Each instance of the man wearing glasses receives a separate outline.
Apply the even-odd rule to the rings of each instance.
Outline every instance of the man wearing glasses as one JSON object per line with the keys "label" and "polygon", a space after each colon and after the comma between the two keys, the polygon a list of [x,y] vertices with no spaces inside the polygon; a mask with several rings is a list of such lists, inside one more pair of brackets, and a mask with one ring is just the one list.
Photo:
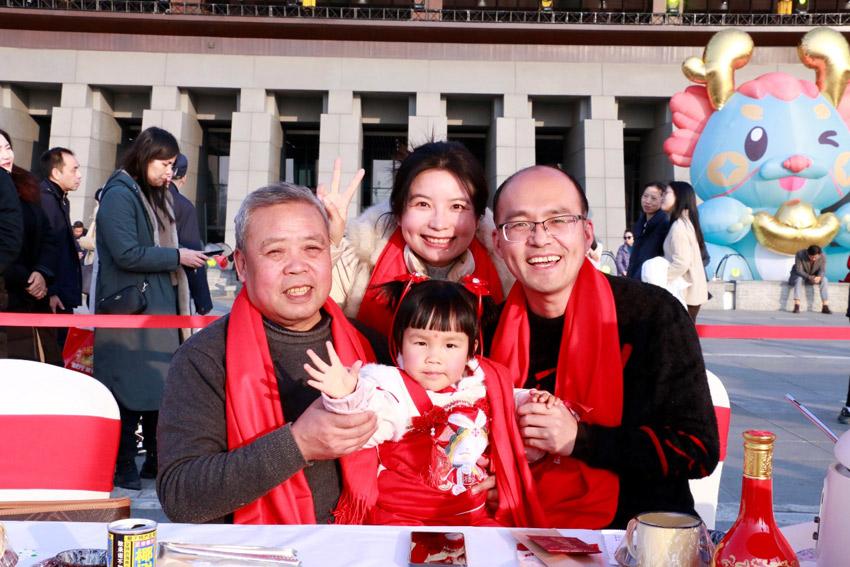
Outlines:
{"label": "man wearing glasses", "polygon": [[517,280],[501,310],[498,326],[490,335],[490,356],[514,371],[517,387],[535,387],[555,393],[565,404],[549,408],[532,402],[519,408],[520,429],[527,446],[545,455],[532,465],[540,499],[551,525],[564,528],[622,528],[636,514],[654,509],[695,513],[687,479],[709,475],[718,461],[717,426],[696,331],[682,306],[662,289],[624,278],[607,276],[594,269],[584,256],[594,237],[587,200],[578,182],[562,170],[536,165],[516,173],[502,184],[494,196],[493,212],[497,227],[493,234],[495,248]]}
{"label": "man wearing glasses", "polygon": [[634,242],[634,235],[630,230],[626,230],[623,236],[624,243],[619,247],[615,257],[615,262],[617,270],[617,275],[622,276],[627,276],[629,262],[632,249]]}

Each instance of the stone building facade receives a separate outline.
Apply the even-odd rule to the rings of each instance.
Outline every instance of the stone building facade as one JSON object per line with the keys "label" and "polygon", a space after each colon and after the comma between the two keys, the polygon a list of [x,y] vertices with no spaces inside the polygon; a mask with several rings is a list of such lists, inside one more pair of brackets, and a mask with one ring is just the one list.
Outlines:
{"label": "stone building facade", "polygon": [[[616,249],[623,231],[637,214],[639,185],[654,179],[687,179],[687,172],[673,169],[660,147],[673,128],[667,106],[670,96],[688,85],[680,69],[683,59],[698,54],[715,29],[639,31],[622,25],[588,30],[586,26],[560,29],[554,41],[542,26],[517,30],[496,25],[483,28],[426,22],[409,26],[410,41],[403,41],[405,25],[367,24],[353,32],[315,23],[315,38],[269,28],[242,38],[237,17],[232,32],[217,30],[211,35],[196,17],[158,14],[139,18],[137,23],[113,19],[75,27],[78,31],[58,31],[45,22],[0,31],[0,126],[11,133],[20,165],[28,168],[41,150],[58,145],[70,147],[78,156],[84,177],[82,187],[71,196],[73,219],[88,219],[94,207],[93,195],[115,167],[122,149],[140,129],[158,125],[174,133],[191,164],[186,194],[196,203],[209,239],[234,243],[233,217],[247,192],[281,178],[311,184],[329,180],[335,157],[341,157],[344,178],[365,166],[368,178],[355,210],[385,195],[394,152],[435,138],[465,141],[484,164],[492,190],[517,169],[537,163],[557,163],[576,176],[586,188],[597,235],[608,248]],[[812,79],[799,62],[793,46],[808,28],[778,30],[783,41],[771,40],[772,47],[757,46],[752,62],[737,73],[740,81],[777,69]],[[152,32],[151,21],[163,28]],[[7,10],[0,18],[10,24]]]}

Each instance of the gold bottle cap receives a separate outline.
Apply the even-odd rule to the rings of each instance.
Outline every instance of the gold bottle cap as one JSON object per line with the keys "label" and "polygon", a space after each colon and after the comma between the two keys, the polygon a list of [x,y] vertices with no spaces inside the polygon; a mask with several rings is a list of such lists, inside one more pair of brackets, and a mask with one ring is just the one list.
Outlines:
{"label": "gold bottle cap", "polygon": [[764,480],[772,478],[772,457],[774,444],[776,436],[773,432],[762,430],[748,430],[743,433],[744,441],[744,462],[743,473],[745,477]]}

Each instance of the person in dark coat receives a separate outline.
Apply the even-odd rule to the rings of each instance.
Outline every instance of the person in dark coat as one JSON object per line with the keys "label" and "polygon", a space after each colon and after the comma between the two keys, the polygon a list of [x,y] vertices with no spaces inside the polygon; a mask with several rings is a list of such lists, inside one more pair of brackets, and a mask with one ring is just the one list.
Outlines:
{"label": "person in dark coat", "polygon": [[496,250],[517,280],[499,314],[498,325],[484,333],[485,354],[517,371],[516,387],[534,387],[558,394],[567,403],[548,409],[545,404],[524,404],[516,411],[525,446],[549,453],[532,466],[540,500],[553,527],[624,528],[630,519],[641,512],[661,510],[695,513],[688,479],[709,476],[719,460],[719,442],[717,424],[696,329],[677,300],[660,287],[599,273],[585,260],[585,252],[592,242],[593,224],[587,217],[589,205],[579,182],[559,169],[533,165],[509,177],[494,194],[493,213],[498,226]]}
{"label": "person in dark coat", "polygon": [[[40,199],[38,183],[34,176],[14,164],[14,157],[10,137],[0,129],[0,146],[9,146],[4,152],[3,169],[10,177],[18,197],[22,223],[20,234],[22,242],[18,255],[6,268],[3,275],[8,296],[6,311],[21,313],[50,313],[47,295],[49,286],[55,277],[56,263],[56,244],[47,218],[39,203]],[[8,327],[6,331],[7,357],[12,358],[38,361],[61,365],[61,355],[55,337],[55,330],[51,328],[19,327]]]}
{"label": "person in dark coat", "polygon": [[[55,147],[43,153],[40,159],[42,168],[46,176],[41,185],[41,202],[57,244],[57,264],[56,277],[48,289],[49,304],[52,312],[62,314],[72,314],[74,308],[82,304],[82,277],[78,249],[70,218],[70,205],[67,194],[78,189],[82,179],[79,163],[71,151],[61,147]],[[60,347],[64,344],[68,328],[58,328],[57,335]]]}
{"label": "person in dark coat", "polygon": [[623,236],[624,242],[618,249],[616,254],[615,261],[618,276],[627,276],[628,272],[628,267],[634,242],[634,233],[630,230],[626,230]]}
{"label": "person in dark coat", "polygon": [[[190,200],[180,193],[180,189],[185,185],[188,168],[188,160],[185,155],[179,154],[174,164],[172,181],[169,185],[169,191],[172,198],[179,243],[181,247],[197,250],[203,249],[195,206]],[[206,274],[206,265],[196,269],[184,268],[188,281],[190,295],[194,304],[196,312],[203,316],[211,311],[213,306]]]}
{"label": "person in dark coat", "polygon": [[653,182],[646,185],[643,190],[641,200],[642,213],[633,227],[634,241],[629,261],[628,277],[639,280],[641,279],[641,269],[644,262],[655,257],[664,255],[663,245],[670,227],[668,215],[660,209],[663,193],[666,188],[666,184],[661,182]]}
{"label": "person in dark coat", "polygon": [[[174,216],[167,189],[173,163],[179,151],[175,138],[164,130],[153,127],[141,132],[124,156],[122,167],[111,175],[103,188],[96,220],[97,226],[96,243],[99,266],[96,284],[97,312],[101,312],[103,302],[129,286],[136,286],[144,291],[146,306],[142,314],[188,315],[189,292],[185,274],[180,266],[196,268],[204,264],[206,257],[200,252],[179,247]],[[135,463],[136,445],[134,432],[141,419],[146,456],[141,473],[147,478],[156,478],[156,424],[166,375],[172,355],[179,345],[181,337],[178,329],[95,329],[94,376],[108,387],[117,400],[121,415],[121,435],[114,482],[116,486],[132,489],[141,488],[140,475]]]}
{"label": "person in dark coat", "polygon": [[800,313],[800,297],[803,293],[803,285],[818,286],[822,303],[822,313],[827,314],[833,313],[829,307],[828,288],[828,280],[826,274],[826,258],[820,246],[816,245],[811,245],[805,249],[797,251],[794,263],[790,271],[788,283],[793,289],[793,298],[794,302],[793,313]]}
{"label": "person in dark coat", "polygon": [[[7,269],[18,256],[23,242],[23,221],[20,202],[14,183],[7,169],[11,169],[14,155],[9,141],[4,135],[0,140],[0,312],[5,311],[8,305],[8,297],[6,289],[4,275]],[[6,327],[0,327],[0,358],[8,358]]]}

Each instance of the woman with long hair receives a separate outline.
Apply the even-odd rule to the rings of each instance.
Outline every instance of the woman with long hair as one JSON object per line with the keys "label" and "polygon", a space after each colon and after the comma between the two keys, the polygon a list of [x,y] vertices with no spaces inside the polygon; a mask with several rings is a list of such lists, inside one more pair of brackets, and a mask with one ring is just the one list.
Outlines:
{"label": "woman with long hair", "polygon": [[456,142],[431,142],[415,148],[401,162],[395,175],[389,201],[372,206],[348,226],[344,238],[345,218],[353,189],[350,185],[345,198],[334,202],[333,196],[319,190],[331,218],[331,236],[335,246],[332,297],[343,306],[345,313],[388,336],[392,315],[380,288],[382,284],[408,274],[423,273],[434,279],[458,281],[469,273],[487,282],[494,300],[500,302],[513,280],[501,261],[492,251],[492,233],[494,229],[492,214],[487,208],[488,188],[483,168],[465,146]]}
{"label": "woman with long hair", "polygon": [[[52,281],[55,275],[58,251],[49,220],[40,205],[40,190],[38,180],[29,172],[15,164],[11,137],[0,128],[0,165],[11,177],[20,201],[23,224],[23,244],[19,255],[8,267],[3,275],[8,295],[7,311],[23,313],[50,313],[47,287]],[[31,360],[61,365],[62,361],[56,338],[55,328],[9,327],[7,331],[8,357],[13,358]]]}
{"label": "woman with long hair", "polygon": [[[174,161],[179,152],[177,141],[168,131],[153,127],[142,132],[127,151],[120,169],[114,172],[103,187],[96,219],[97,226],[96,243],[98,262],[95,313],[189,314],[189,293],[185,272],[179,267],[198,268],[207,260],[201,252],[179,248],[172,206],[168,197],[168,186]],[[141,471],[141,477],[155,478],[157,470],[156,447],[156,425],[164,382],[172,355],[181,342],[181,329],[106,329],[95,330],[94,376],[110,388],[118,403],[121,415],[121,433],[114,485],[132,489],[141,488],[140,474],[135,462],[136,448],[135,431],[141,419],[146,459]],[[144,308],[138,312],[139,305],[127,306],[126,297],[143,297]]]}
{"label": "woman with long hair", "polygon": [[700,226],[695,191],[688,182],[672,181],[665,190],[662,202],[662,208],[670,217],[670,229],[663,244],[664,256],[669,262],[667,273],[668,284],[680,277],[688,284],[682,293],[689,314],[694,322],[702,304],[708,302],[707,282],[703,259],[706,253],[705,244]]}

